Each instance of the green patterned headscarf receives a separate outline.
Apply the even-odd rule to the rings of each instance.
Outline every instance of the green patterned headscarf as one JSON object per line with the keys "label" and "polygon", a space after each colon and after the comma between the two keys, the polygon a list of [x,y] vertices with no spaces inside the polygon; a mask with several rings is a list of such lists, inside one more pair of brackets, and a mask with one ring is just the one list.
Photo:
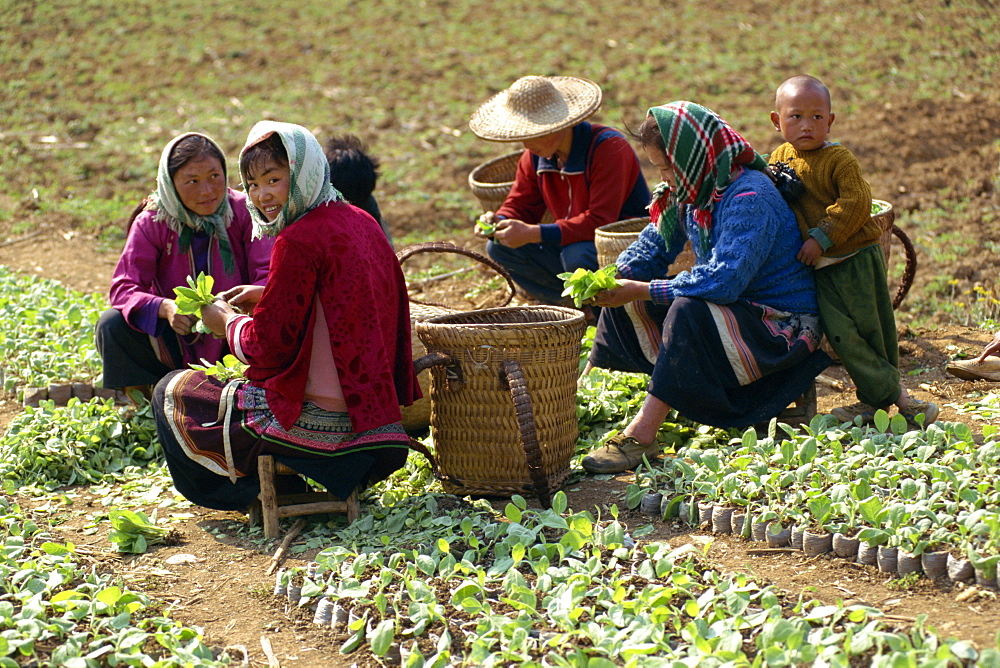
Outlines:
{"label": "green patterned headscarf", "polygon": [[177,136],[166,145],[161,154],[158,166],[157,179],[157,189],[149,197],[145,209],[155,211],[155,221],[165,224],[179,235],[179,247],[182,252],[187,250],[195,233],[204,232],[217,238],[224,268],[227,273],[233,273],[234,261],[227,229],[233,218],[233,212],[229,201],[228,192],[215,212],[208,216],[200,216],[184,206],[176,189],[169,171],[169,161],[175,146],[182,140],[191,136],[202,137],[215,147],[223,158],[222,162],[223,176],[227,171],[223,152],[216,142],[206,135],[195,132],[188,132]]}
{"label": "green patterned headscarf", "polygon": [[686,101],[678,101],[649,109],[648,114],[655,119],[666,148],[666,157],[675,174],[676,190],[664,182],[654,188],[650,207],[651,218],[668,244],[680,220],[681,205],[692,205],[694,218],[698,224],[700,249],[707,253],[712,224],[712,211],[733,178],[734,169],[739,166],[762,171],[767,169],[767,161],[755,152],[748,142],[714,112],[700,105]]}
{"label": "green patterned headscarf", "polygon": [[[294,124],[269,121],[260,121],[252,128],[241,154],[241,158],[249,148],[275,134],[279,136],[287,154],[290,174],[289,199],[275,220],[270,222],[252,203],[248,196],[247,203],[253,222],[255,239],[264,235],[276,236],[282,229],[313,209],[328,202],[343,200],[343,196],[331,185],[329,164],[318,141],[306,128]],[[245,190],[247,190],[247,175],[241,171],[241,179]]]}

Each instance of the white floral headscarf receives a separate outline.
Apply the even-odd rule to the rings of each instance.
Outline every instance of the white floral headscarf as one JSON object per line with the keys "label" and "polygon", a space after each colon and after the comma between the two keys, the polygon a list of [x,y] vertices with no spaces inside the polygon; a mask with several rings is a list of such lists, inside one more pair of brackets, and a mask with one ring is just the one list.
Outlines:
{"label": "white floral headscarf", "polygon": [[[290,174],[289,195],[287,202],[275,220],[269,222],[260,210],[256,209],[248,196],[247,203],[254,226],[254,239],[264,235],[273,236],[311,210],[327,202],[344,200],[343,196],[331,185],[329,164],[319,143],[311,132],[304,127],[294,124],[270,121],[260,121],[252,128],[241,154],[241,158],[249,148],[275,134],[279,136],[287,154]],[[241,179],[247,191],[247,178],[241,169]]]}
{"label": "white floral headscarf", "polygon": [[154,220],[166,225],[180,236],[179,244],[182,251],[188,249],[194,232],[203,232],[217,237],[225,270],[230,273],[233,268],[233,258],[227,229],[234,218],[228,195],[224,197],[216,211],[208,216],[201,216],[188,209],[182,202],[169,172],[169,161],[174,148],[181,140],[191,136],[202,137],[215,147],[223,158],[222,165],[224,178],[226,171],[224,153],[215,141],[206,135],[196,132],[187,132],[177,136],[168,143],[161,153],[157,175],[157,189],[149,196],[146,210],[152,210],[156,212]]}

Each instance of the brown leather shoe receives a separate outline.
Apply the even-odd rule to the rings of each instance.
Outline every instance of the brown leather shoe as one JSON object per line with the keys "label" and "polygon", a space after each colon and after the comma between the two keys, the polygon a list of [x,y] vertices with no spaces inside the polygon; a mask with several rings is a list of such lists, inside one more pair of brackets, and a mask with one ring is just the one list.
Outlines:
{"label": "brown leather shoe", "polygon": [[643,456],[652,463],[659,456],[660,448],[658,444],[643,445],[637,439],[619,433],[610,438],[602,447],[593,451],[582,460],[582,467],[589,472],[598,474],[619,472],[634,468],[643,461]]}

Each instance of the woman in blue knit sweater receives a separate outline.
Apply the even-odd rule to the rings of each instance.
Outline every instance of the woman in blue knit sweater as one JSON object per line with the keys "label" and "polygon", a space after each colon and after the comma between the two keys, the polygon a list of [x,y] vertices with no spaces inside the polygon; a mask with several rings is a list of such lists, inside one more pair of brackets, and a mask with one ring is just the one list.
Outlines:
{"label": "woman in blue knit sweater", "polygon": [[[812,270],[796,259],[800,243],[795,216],[774,186],[764,161],[745,140],[712,111],[693,103],[683,101],[652,108],[636,136],[664,181],[654,190],[650,224],[617,260],[620,287],[600,292],[593,301],[602,311],[589,366],[650,374],[649,392],[638,415],[624,430],[585,458],[582,466],[592,473],[621,472],[657,455],[656,434],[672,407],[695,422],[720,427],[744,427],[773,418],[802,393],[831,360],[819,348],[820,330]],[[690,239],[697,263],[689,270],[668,278],[666,270]]]}

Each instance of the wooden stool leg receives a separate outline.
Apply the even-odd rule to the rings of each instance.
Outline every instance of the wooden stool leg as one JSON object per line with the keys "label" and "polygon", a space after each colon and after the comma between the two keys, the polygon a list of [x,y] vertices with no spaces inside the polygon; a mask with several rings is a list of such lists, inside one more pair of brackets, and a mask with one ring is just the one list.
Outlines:
{"label": "wooden stool leg", "polygon": [[259,496],[264,529],[264,535],[266,539],[277,538],[280,530],[277,503],[277,495],[275,487],[275,463],[272,455],[260,455],[258,459],[258,472],[260,483],[260,492]]}
{"label": "wooden stool leg", "polygon": [[356,487],[346,499],[348,524],[350,524],[357,520],[360,516],[360,507],[358,491]]}

